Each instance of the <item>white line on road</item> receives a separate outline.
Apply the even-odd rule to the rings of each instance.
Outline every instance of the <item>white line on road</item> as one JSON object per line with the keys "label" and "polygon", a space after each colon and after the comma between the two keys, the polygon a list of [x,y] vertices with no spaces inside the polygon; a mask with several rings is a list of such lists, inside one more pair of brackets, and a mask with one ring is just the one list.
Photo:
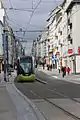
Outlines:
{"label": "white line on road", "polygon": [[60,78],[56,76],[51,76],[57,79],[61,79]]}
{"label": "white line on road", "polygon": [[47,82],[37,78],[38,77],[35,78],[36,80],[37,81],[44,84],[49,84]]}
{"label": "white line on road", "polygon": [[35,96],[37,96],[37,94],[30,90],[31,93]]}

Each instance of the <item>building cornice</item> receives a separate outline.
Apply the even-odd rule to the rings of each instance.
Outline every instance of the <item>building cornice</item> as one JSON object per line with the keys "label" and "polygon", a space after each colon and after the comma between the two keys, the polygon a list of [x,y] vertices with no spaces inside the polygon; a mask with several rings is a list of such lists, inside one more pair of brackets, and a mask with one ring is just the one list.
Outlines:
{"label": "building cornice", "polygon": [[80,4],[80,0],[72,0],[71,2],[66,9],[66,12],[68,12],[76,3]]}

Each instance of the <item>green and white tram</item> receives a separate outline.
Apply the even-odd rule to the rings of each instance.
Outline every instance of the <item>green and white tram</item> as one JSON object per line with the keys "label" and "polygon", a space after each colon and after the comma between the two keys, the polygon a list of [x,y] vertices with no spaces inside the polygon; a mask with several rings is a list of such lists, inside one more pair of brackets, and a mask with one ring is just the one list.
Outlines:
{"label": "green and white tram", "polygon": [[23,56],[25,57],[20,57],[17,61],[17,70],[18,80],[21,81],[25,82],[28,81],[34,81],[35,80],[35,76],[34,69],[35,71],[34,58],[31,56]]}

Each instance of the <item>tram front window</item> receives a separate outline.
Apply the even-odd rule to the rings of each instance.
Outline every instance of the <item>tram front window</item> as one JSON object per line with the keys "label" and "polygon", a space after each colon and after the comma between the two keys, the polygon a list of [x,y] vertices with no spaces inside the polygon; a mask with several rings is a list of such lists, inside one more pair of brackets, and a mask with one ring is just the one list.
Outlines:
{"label": "tram front window", "polygon": [[22,59],[24,60],[20,60],[20,65],[22,69],[23,69],[25,73],[30,73],[31,71],[31,60],[26,60]]}

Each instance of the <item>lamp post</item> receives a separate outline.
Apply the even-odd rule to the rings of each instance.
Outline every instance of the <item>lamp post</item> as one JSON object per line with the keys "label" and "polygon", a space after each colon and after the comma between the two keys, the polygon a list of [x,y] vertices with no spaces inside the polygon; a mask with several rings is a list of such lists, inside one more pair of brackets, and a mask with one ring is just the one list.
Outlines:
{"label": "lamp post", "polygon": [[62,50],[63,44],[61,43],[59,43],[61,50],[60,61],[60,66],[62,69]]}
{"label": "lamp post", "polygon": [[7,69],[6,64],[6,38],[5,25],[5,16],[3,16],[3,21],[4,25],[2,37],[3,39],[3,48],[4,60],[4,81],[6,81],[7,83],[6,76],[6,67]]}

